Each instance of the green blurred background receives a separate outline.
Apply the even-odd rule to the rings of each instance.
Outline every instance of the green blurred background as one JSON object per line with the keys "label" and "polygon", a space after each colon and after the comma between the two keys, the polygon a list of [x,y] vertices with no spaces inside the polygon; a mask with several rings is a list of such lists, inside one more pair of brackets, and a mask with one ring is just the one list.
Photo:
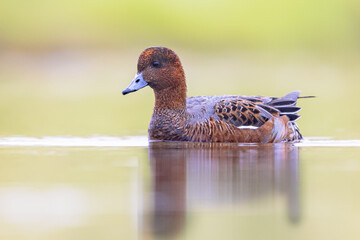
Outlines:
{"label": "green blurred background", "polygon": [[202,1],[177,0],[173,1],[157,0],[148,1],[112,0],[63,1],[41,0],[1,0],[0,8],[0,136],[23,135],[27,136],[70,135],[88,136],[96,134],[117,136],[146,134],[153,104],[153,94],[150,87],[128,96],[122,96],[121,92],[130,82],[136,72],[137,58],[141,51],[150,46],[165,46],[174,50],[180,57],[186,72],[189,96],[198,95],[232,94],[281,96],[292,90],[302,90],[303,95],[316,95],[318,98],[300,100],[299,104],[302,108],[299,126],[305,136],[328,136],[338,138],[360,138],[358,103],[360,99],[360,2],[356,0],[301,0],[292,1],[280,0]]}

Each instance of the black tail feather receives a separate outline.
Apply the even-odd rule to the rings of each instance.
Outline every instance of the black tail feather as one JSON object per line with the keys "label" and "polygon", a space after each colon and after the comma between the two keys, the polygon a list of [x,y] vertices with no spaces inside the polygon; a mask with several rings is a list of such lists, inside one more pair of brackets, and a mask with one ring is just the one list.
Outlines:
{"label": "black tail feather", "polygon": [[282,115],[286,115],[289,119],[291,121],[295,121],[300,118],[300,115],[296,114],[281,114],[280,112],[281,117]]}
{"label": "black tail feather", "polygon": [[281,113],[283,114],[288,113],[296,113],[300,111],[301,109],[300,107],[294,106],[282,106],[280,107],[276,107],[280,112]]}

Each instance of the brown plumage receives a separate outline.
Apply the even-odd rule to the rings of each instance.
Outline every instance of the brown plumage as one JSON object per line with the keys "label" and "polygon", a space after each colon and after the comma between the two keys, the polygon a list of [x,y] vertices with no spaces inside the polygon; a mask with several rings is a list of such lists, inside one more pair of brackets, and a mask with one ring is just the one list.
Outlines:
{"label": "brown plumage", "polygon": [[138,67],[138,73],[128,88],[123,91],[124,94],[136,91],[148,85],[154,90],[155,98],[155,104],[149,128],[149,139],[154,140],[189,141],[196,142],[250,142],[248,143],[291,141],[300,140],[302,137],[294,121],[300,116],[296,114],[301,108],[295,106],[300,92],[293,92],[281,98],[258,96],[203,96],[186,98],[186,88],[185,75],[179,58],[171,49],[156,47],[147,49],[139,56]]}

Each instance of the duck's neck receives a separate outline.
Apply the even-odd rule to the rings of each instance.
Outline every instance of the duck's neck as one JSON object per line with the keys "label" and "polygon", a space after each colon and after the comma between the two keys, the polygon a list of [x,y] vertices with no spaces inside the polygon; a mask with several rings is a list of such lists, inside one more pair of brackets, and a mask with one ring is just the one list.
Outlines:
{"label": "duck's neck", "polygon": [[180,86],[168,88],[160,90],[154,91],[155,95],[155,102],[154,111],[165,110],[185,110],[186,108],[186,85],[182,86]]}
{"label": "duck's neck", "polygon": [[187,115],[186,106],[186,84],[184,87],[178,87],[166,88],[162,90],[155,90],[155,105],[149,127],[149,135],[150,139],[163,140],[169,140],[184,141],[185,128]]}

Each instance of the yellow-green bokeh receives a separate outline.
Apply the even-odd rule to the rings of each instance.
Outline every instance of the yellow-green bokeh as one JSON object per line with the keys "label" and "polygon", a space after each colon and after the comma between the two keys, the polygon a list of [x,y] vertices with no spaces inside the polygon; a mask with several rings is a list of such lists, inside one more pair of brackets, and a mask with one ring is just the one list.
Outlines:
{"label": "yellow-green bokeh", "polygon": [[116,135],[146,134],[148,122],[151,115],[153,97],[150,88],[127,96],[121,96],[121,90],[126,87],[135,73],[138,54],[146,47],[159,45],[169,47],[178,53],[184,65],[188,83],[189,95],[199,95],[232,94],[281,96],[292,90],[302,90],[303,95],[317,95],[316,99],[300,100],[299,105],[303,108],[299,125],[305,136],[329,136],[339,138],[359,138],[360,127],[357,123],[360,118],[359,112],[354,110],[354,106],[359,100],[360,4],[356,0],[308,1],[263,0],[247,1],[167,1],[163,0],[141,1],[91,0],[87,1],[5,0],[0,2],[0,114],[1,136],[20,135],[34,136],[55,135],[91,135],[95,134]]}
{"label": "yellow-green bokeh", "polygon": [[5,44],[26,46],[30,47],[59,46],[76,44],[80,46],[95,45],[110,45],[125,49],[130,44],[136,45],[142,43],[155,44],[159,42],[166,43],[177,43],[181,46],[193,47],[242,48],[274,48],[283,49],[297,47],[321,48],[325,51],[335,48],[341,49],[353,47],[358,44],[360,38],[359,25],[359,2],[355,0],[333,0],[329,1],[317,0],[288,1],[284,0],[244,0],[240,1],[228,0],[224,1],[216,0],[207,1],[153,0],[134,1],[128,0],[117,1],[113,0],[102,1],[98,0],[57,1],[39,0],[30,1],[16,0],[4,0],[0,3],[1,37],[1,42]]}

